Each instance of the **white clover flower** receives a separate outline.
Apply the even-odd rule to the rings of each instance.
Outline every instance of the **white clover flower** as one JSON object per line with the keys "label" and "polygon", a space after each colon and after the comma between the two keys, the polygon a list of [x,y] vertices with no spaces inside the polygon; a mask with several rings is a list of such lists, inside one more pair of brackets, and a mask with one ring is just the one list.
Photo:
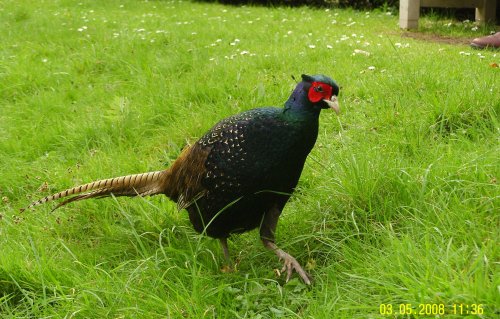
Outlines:
{"label": "white clover flower", "polygon": [[398,48],[408,48],[410,46],[409,43],[404,43],[404,44],[397,42],[399,43],[395,43],[394,46]]}
{"label": "white clover flower", "polygon": [[311,49],[315,49],[317,47],[315,45],[311,44],[307,46]]}
{"label": "white clover flower", "polygon": [[358,49],[356,49],[353,51],[353,55],[357,55],[362,54],[360,55],[370,56],[371,54],[370,52]]}

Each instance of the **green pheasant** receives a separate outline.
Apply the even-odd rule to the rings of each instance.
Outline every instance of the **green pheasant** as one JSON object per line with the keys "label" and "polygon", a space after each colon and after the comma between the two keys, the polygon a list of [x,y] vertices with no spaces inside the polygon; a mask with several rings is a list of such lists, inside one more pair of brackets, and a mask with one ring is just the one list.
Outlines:
{"label": "green pheasant", "polygon": [[322,109],[332,108],[338,113],[339,109],[336,99],[340,89],[333,80],[323,75],[302,75],[302,79],[282,108],[271,107],[257,108],[227,118],[219,122],[194,144],[184,150],[176,161],[167,170],[125,176],[97,181],[69,189],[33,202],[28,208],[50,201],[66,197],[56,208],[74,201],[107,196],[141,196],[163,194],[188,211],[190,220],[196,231],[220,240],[225,257],[229,263],[227,239],[231,234],[240,233],[259,228],[261,239],[265,247],[273,251],[283,262],[287,282],[294,269],[307,285],[311,283],[310,278],[294,257],[277,247],[275,243],[275,232],[280,214],[297,184],[307,157],[317,140],[319,114]]}

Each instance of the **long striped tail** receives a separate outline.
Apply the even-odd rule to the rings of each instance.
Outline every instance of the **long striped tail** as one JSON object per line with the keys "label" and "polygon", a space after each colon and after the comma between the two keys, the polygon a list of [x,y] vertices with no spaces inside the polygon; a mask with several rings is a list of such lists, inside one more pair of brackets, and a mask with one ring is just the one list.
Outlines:
{"label": "long striped tail", "polygon": [[146,196],[164,193],[166,182],[168,175],[168,170],[164,170],[118,177],[96,181],[79,186],[74,187],[46,197],[31,203],[29,206],[20,210],[22,212],[33,207],[55,200],[71,196],[73,196],[59,203],[53,210],[72,202],[92,198],[98,198],[112,195],[117,197],[120,196]]}

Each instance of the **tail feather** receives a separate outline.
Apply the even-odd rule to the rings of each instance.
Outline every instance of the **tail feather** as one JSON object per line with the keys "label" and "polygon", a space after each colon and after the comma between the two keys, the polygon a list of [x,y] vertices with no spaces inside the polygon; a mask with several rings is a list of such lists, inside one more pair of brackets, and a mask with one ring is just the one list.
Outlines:
{"label": "tail feather", "polygon": [[70,196],[74,196],[56,205],[54,210],[71,202],[92,198],[106,197],[112,194],[115,196],[143,196],[159,194],[164,192],[168,171],[156,171],[147,173],[129,175],[96,181],[86,184],[74,187],[46,197],[31,203],[28,207],[21,209],[21,213],[25,210],[51,201],[56,200]]}

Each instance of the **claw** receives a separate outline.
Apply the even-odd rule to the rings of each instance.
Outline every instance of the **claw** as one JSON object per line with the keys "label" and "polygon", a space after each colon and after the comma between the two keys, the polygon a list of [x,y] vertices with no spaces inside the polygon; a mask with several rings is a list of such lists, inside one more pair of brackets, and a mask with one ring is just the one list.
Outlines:
{"label": "claw", "polygon": [[306,285],[311,285],[311,277],[307,274],[294,257],[284,251],[276,246],[274,242],[264,237],[261,237],[263,241],[264,246],[268,249],[273,251],[277,255],[279,259],[284,261],[283,267],[281,271],[283,274],[286,270],[286,282],[288,282],[294,269],[302,279]]}
{"label": "claw", "polygon": [[230,266],[232,265],[225,265],[221,268],[221,272],[224,273],[230,273],[234,272],[234,269]]}
{"label": "claw", "polygon": [[303,280],[305,284],[310,285],[311,283],[310,276],[303,269],[294,257],[283,251],[279,259],[284,261],[283,267],[281,271],[283,274],[286,270],[286,282],[288,283],[293,272],[294,269],[302,279]]}

